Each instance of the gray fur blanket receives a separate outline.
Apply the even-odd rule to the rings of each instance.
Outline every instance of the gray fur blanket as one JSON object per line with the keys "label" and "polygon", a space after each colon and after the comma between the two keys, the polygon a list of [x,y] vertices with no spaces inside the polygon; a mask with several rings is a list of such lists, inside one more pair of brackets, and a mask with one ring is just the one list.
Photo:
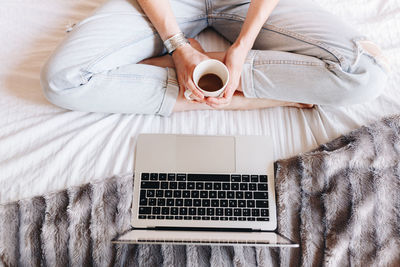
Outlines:
{"label": "gray fur blanket", "polygon": [[276,186],[278,198],[278,225],[280,233],[300,243],[300,249],[274,249],[247,247],[211,246],[135,245],[111,245],[110,240],[129,228],[133,181],[132,175],[115,177],[102,181],[0,206],[0,261],[6,266],[66,266],[109,265],[128,266],[294,266],[298,265],[311,266],[327,265],[332,266],[400,266],[400,116],[394,116],[352,132],[316,149],[293,158],[277,162]]}

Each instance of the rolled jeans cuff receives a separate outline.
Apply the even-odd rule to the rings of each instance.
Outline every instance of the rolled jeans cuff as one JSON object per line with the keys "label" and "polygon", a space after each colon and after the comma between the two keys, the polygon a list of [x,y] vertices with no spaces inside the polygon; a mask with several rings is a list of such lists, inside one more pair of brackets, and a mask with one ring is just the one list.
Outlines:
{"label": "rolled jeans cuff", "polygon": [[241,83],[243,94],[248,98],[257,98],[255,91],[254,83],[253,78],[253,73],[254,59],[258,51],[254,50],[250,50],[246,58],[245,62],[243,66]]}
{"label": "rolled jeans cuff", "polygon": [[171,68],[167,68],[167,77],[165,94],[159,110],[157,113],[158,114],[162,116],[167,116],[171,115],[172,111],[177,99],[179,92],[179,86],[177,81],[176,74],[175,70]]}

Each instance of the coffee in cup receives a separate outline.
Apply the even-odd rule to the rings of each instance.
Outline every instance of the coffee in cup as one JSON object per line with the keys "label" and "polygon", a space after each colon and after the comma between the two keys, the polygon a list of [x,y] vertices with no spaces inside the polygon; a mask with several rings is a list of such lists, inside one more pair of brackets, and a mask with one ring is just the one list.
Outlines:
{"label": "coffee in cup", "polygon": [[[203,61],[196,66],[193,72],[193,80],[196,87],[202,92],[204,96],[209,97],[218,97],[222,95],[224,91],[229,80],[229,72],[226,66],[220,61],[213,59],[209,59]],[[190,90],[186,90],[184,94],[187,99],[192,101],[191,94],[192,94]]]}

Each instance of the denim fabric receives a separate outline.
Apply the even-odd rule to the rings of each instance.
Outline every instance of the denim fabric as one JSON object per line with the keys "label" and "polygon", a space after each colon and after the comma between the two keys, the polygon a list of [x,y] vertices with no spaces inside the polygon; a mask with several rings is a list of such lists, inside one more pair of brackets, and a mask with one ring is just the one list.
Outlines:
{"label": "denim fabric", "polygon": [[[57,48],[42,69],[41,82],[46,96],[50,102],[67,109],[95,112],[117,113],[156,114],[167,116],[171,113],[179,91],[175,70],[136,63],[144,59],[166,53],[163,43],[158,34],[136,1],[132,0],[109,0],[89,17],[78,23]],[[338,19],[309,1],[281,0],[261,30],[246,60],[242,74],[242,86],[245,96],[315,104],[338,105],[347,105],[368,101],[378,96],[384,87],[387,77],[386,73],[377,60],[360,48],[359,41],[367,39]],[[207,27],[211,27],[233,43],[239,33],[247,12],[250,1],[214,0],[198,1],[188,0],[170,0],[171,6],[181,30],[189,37],[194,37]]]}

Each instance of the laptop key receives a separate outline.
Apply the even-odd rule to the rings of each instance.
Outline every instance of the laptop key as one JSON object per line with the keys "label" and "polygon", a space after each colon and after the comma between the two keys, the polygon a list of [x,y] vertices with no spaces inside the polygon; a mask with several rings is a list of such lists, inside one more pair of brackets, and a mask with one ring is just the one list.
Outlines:
{"label": "laptop key", "polygon": [[202,218],[201,216],[202,220],[210,220],[211,217],[207,216],[202,216]]}
{"label": "laptop key", "polygon": [[166,215],[170,214],[169,213],[169,209],[171,208],[167,207],[162,207],[161,210],[161,214]]}
{"label": "laptop key", "polygon": [[155,195],[155,191],[153,190],[147,190],[147,197],[154,197]]}
{"label": "laptop key", "polygon": [[146,198],[141,198],[139,203],[141,207],[142,206],[146,206],[148,201],[147,200]]}
{"label": "laptop key", "polygon": [[196,208],[189,208],[189,215],[196,215]]}
{"label": "laptop key", "polygon": [[182,193],[183,198],[190,198],[190,191],[184,190]]}
{"label": "laptop key", "polygon": [[160,198],[158,199],[157,200],[157,205],[160,206],[165,206],[165,199],[164,198]]}
{"label": "laptop key", "polygon": [[139,214],[138,219],[145,219],[148,217],[145,215],[140,215]]}
{"label": "laptop key", "polygon": [[239,183],[232,183],[231,186],[231,190],[239,190]]}
{"label": "laptop key", "polygon": [[252,209],[252,216],[257,216],[255,217],[260,216],[260,210],[258,209]]}
{"label": "laptop key", "polygon": [[207,208],[207,215],[214,216],[214,208]]}
{"label": "laptop key", "polygon": [[193,206],[201,206],[201,200],[199,199],[194,199],[193,202]]}
{"label": "laptop key", "polygon": [[179,209],[180,216],[181,215],[187,215],[187,208],[185,207],[183,207]]}
{"label": "laptop key", "polygon": [[212,217],[211,216],[211,220],[215,220],[213,221],[218,220],[219,220],[219,217],[214,217],[216,216]]}
{"label": "laptop key", "polygon": [[267,191],[268,189],[267,184],[265,183],[259,183],[258,186],[258,191]]}
{"label": "laptop key", "polygon": [[209,191],[209,198],[217,198],[217,191]]}
{"label": "laptop key", "polygon": [[211,200],[211,207],[219,207],[219,200],[215,199]]}
{"label": "laptop key", "polygon": [[247,217],[247,221],[255,221],[255,218],[251,217]]}
{"label": "laptop key", "polygon": [[224,191],[218,191],[218,198],[226,198],[226,192]]}
{"label": "laptop key", "polygon": [[157,219],[165,219],[165,216],[161,215],[156,216]]}
{"label": "laptop key", "polygon": [[244,209],[242,210],[243,212],[243,216],[250,216],[250,209]]}
{"label": "laptop key", "polygon": [[170,182],[169,187],[169,189],[177,189],[177,182]]}
{"label": "laptop key", "polygon": [[182,174],[180,173],[176,175],[176,180],[179,181],[186,181],[186,174]]}
{"label": "laptop key", "polygon": [[242,210],[237,208],[235,208],[234,211],[234,216],[242,216]]}
{"label": "laptop key", "polygon": [[220,183],[214,183],[214,187],[213,185],[214,190],[221,190],[222,186],[222,184]]}
{"label": "laptop key", "polygon": [[246,201],[244,200],[238,200],[238,207],[246,207]]}
{"label": "laptop key", "polygon": [[174,206],[174,199],[170,198],[168,199],[167,200],[167,206]]}
{"label": "laptop key", "polygon": [[150,178],[149,173],[142,173],[141,176],[141,180],[149,180],[149,176]]}
{"label": "laptop key", "polygon": [[141,184],[141,189],[159,189],[160,182],[156,182],[152,181],[153,182],[147,181],[142,181]]}
{"label": "laptop key", "polygon": [[254,183],[250,183],[249,186],[249,190],[254,191],[258,190],[257,189],[257,184]]}
{"label": "laptop key", "polygon": [[256,207],[259,208],[264,208],[262,207],[267,208],[268,206],[268,201],[262,200],[257,200],[256,203]]}
{"label": "laptop key", "polygon": [[174,198],[180,198],[182,193],[182,191],[180,190],[174,190]]}
{"label": "laptop key", "polygon": [[269,210],[267,209],[261,209],[261,216],[266,217],[270,216],[269,215]]}
{"label": "laptop key", "polygon": [[230,208],[225,208],[225,216],[232,216],[232,209]]}
{"label": "laptop key", "polygon": [[253,193],[251,192],[245,192],[245,199],[252,199],[253,197]]}
{"label": "laptop key", "polygon": [[186,182],[179,182],[178,184],[178,188],[181,189],[186,189]]}
{"label": "laptop key", "polygon": [[150,180],[158,180],[158,173],[151,173],[150,176]]}
{"label": "laptop key", "polygon": [[164,219],[170,220],[174,219],[172,218],[174,217],[169,215],[164,217],[166,218]]}
{"label": "laptop key", "polygon": [[192,220],[192,216],[184,216],[184,220]]}
{"label": "laptop key", "polygon": [[268,199],[268,192],[254,192],[254,199]]}
{"label": "laptop key", "polygon": [[172,207],[170,210],[170,214],[173,215],[178,215],[178,208],[176,207]]}
{"label": "laptop key", "polygon": [[246,183],[240,183],[240,190],[244,191],[247,190],[248,190],[248,184]]}
{"label": "laptop key", "polygon": [[192,199],[184,199],[184,206],[192,206],[193,204],[193,203]]}
{"label": "laptop key", "polygon": [[247,207],[255,207],[255,201],[253,200],[247,200]]}
{"label": "laptop key", "polygon": [[238,221],[246,221],[246,218],[244,217],[240,217],[239,216]]}
{"label": "laptop key", "polygon": [[257,221],[269,221],[269,218],[257,217],[259,218],[256,218]]}
{"label": "laptop key", "polygon": [[195,216],[194,215],[193,220],[200,220],[202,218],[199,216]]}
{"label": "laptop key", "polygon": [[219,216],[223,216],[223,209],[221,208],[216,208],[216,215]]}
{"label": "laptop key", "polygon": [[168,189],[168,182],[161,182],[161,189]]}
{"label": "laptop key", "polygon": [[251,175],[251,181],[252,183],[256,183],[259,182],[258,175]]}
{"label": "laptop key", "polygon": [[248,175],[242,175],[242,182],[250,182],[250,176]]}
{"label": "laptop key", "polygon": [[191,197],[194,198],[199,198],[199,191],[191,191],[191,195],[192,193]]}
{"label": "laptop key", "polygon": [[223,221],[228,221],[229,218],[227,217],[220,217],[220,220]]}
{"label": "laptop key", "polygon": [[193,182],[188,182],[187,185],[187,189],[195,189],[195,183]]}
{"label": "laptop key", "polygon": [[233,191],[228,191],[227,193],[227,197],[228,199],[232,199],[235,198],[235,192]]}
{"label": "laptop key", "polygon": [[229,220],[232,221],[236,221],[239,219],[235,217],[229,217]]}
{"label": "laptop key", "polygon": [[267,182],[267,175],[260,175],[259,178],[260,182]]}
{"label": "laptop key", "polygon": [[153,207],[152,214],[159,215],[161,211],[160,208],[161,207]]}
{"label": "laptop key", "polygon": [[172,190],[165,190],[165,197],[167,198],[172,197]]}
{"label": "laptop key", "polygon": [[165,181],[167,178],[167,174],[165,173],[160,173],[159,176],[159,180],[161,181]]}
{"label": "laptop key", "polygon": [[234,198],[239,199],[243,199],[244,195],[243,192],[239,191],[237,191],[235,195],[237,196]]}
{"label": "laptop key", "polygon": [[223,183],[222,185],[222,189],[225,190],[230,190],[230,183]]}
{"label": "laptop key", "polygon": [[156,197],[163,197],[163,192],[165,191],[161,190],[156,190]]}
{"label": "laptop key", "polygon": [[156,199],[154,198],[150,198],[148,201],[148,205],[151,206],[155,206],[156,204]]}
{"label": "laptop key", "polygon": [[237,200],[229,200],[229,207],[237,207]]}
{"label": "laptop key", "polygon": [[183,206],[183,199],[175,199],[175,205],[178,206]]}
{"label": "laptop key", "polygon": [[177,220],[183,220],[183,216],[174,216],[174,219]]}
{"label": "laptop key", "polygon": [[168,176],[168,181],[175,181],[175,174],[171,173],[169,173]]}
{"label": "laptop key", "polygon": [[209,207],[210,205],[210,200],[208,199],[203,199],[202,202],[202,206],[205,207]]}
{"label": "laptop key", "polygon": [[139,207],[139,214],[151,214],[151,207]]}
{"label": "laptop key", "polygon": [[208,190],[212,190],[212,183],[205,183],[205,189]]}
{"label": "laptop key", "polygon": [[156,216],[152,215],[148,215],[147,218],[148,219],[156,219]]}
{"label": "laptop key", "polygon": [[200,198],[208,198],[208,191],[200,191]]}
{"label": "laptop key", "polygon": [[240,182],[241,180],[241,179],[240,175],[231,175],[231,182]]}
{"label": "laptop key", "polygon": [[200,190],[204,188],[204,183],[200,182],[197,182],[196,185],[196,189],[199,189]]}
{"label": "laptop key", "polygon": [[198,215],[205,215],[205,208],[198,208]]}
{"label": "laptop key", "polygon": [[228,207],[228,200],[220,200],[220,207]]}

